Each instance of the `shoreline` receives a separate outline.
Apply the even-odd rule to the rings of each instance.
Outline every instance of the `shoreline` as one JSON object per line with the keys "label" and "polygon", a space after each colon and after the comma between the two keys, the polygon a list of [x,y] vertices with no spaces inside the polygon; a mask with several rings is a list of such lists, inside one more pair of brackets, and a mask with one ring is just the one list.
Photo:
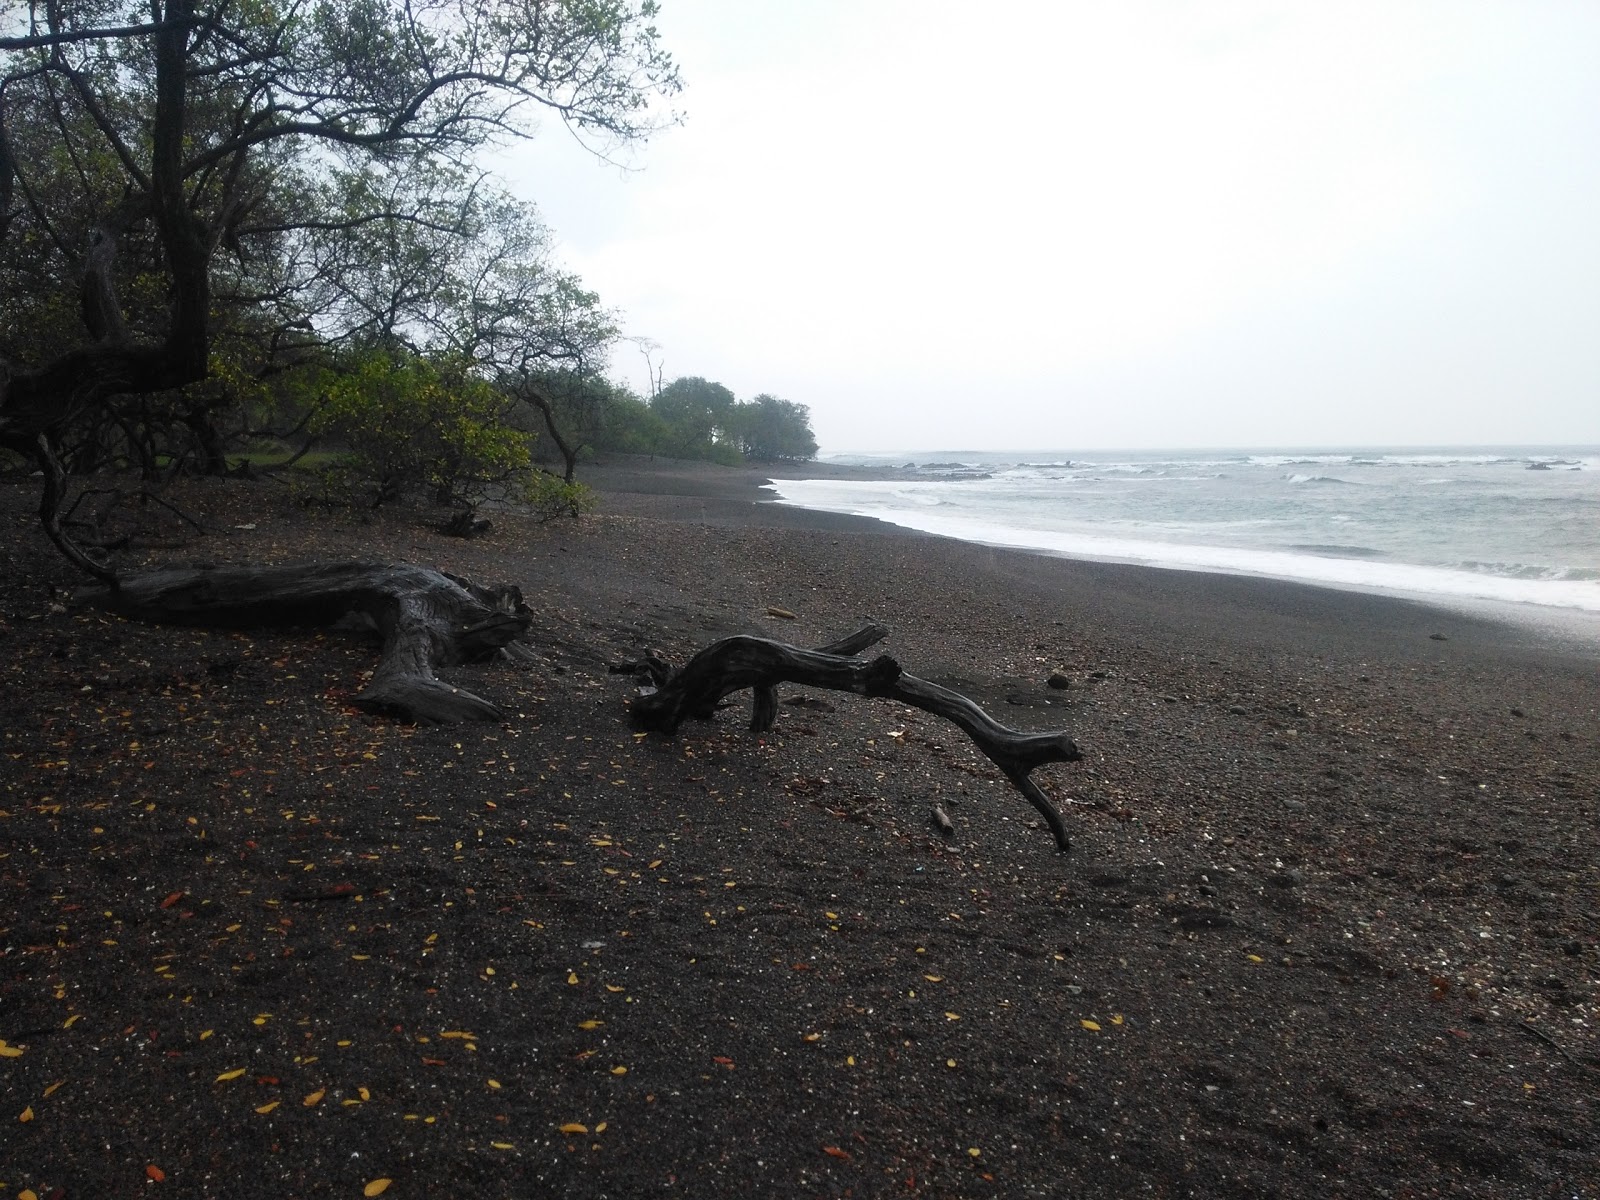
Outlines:
{"label": "shoreline", "polygon": [[[875,532],[884,536],[935,540],[1029,559],[1074,564],[1117,591],[1141,592],[1141,578],[1176,577],[1186,582],[1150,588],[1186,605],[1201,597],[1235,606],[1255,587],[1263,589],[1262,605],[1298,604],[1329,616],[1344,596],[1359,613],[1358,623],[1374,628],[1391,623],[1409,629],[1431,624],[1426,636],[1448,639],[1451,624],[1473,629],[1478,638],[1496,645],[1542,647],[1600,662],[1600,614],[1557,606],[1388,589],[1336,582],[1083,556],[1042,548],[988,543],[924,531],[874,517],[810,508],[772,496],[765,486],[778,480],[820,478],[882,481],[900,477],[895,470],[830,463],[807,463],[759,467],[724,467],[705,463],[612,456],[607,462],[588,465],[583,478],[604,497],[602,511],[726,527],[745,526],[832,531]],[[1286,599],[1302,589],[1307,595],[1300,601]],[[1396,606],[1385,615],[1383,605]]]}
{"label": "shoreline", "polygon": [[[5,1102],[31,1114],[0,1147],[0,1177],[40,1194],[129,1196],[149,1186],[148,1163],[194,1194],[351,1195],[392,1176],[407,1194],[515,1194],[531,1180],[564,1196],[862,1195],[1112,1195],[1373,1196],[1434,1178],[1453,1196],[1533,1197],[1582,1191],[1599,1151],[1586,1072],[1600,1066],[1600,950],[1593,910],[1600,710],[1594,655],[1566,653],[1500,625],[1393,599],[1285,583],[1038,556],[759,502],[756,473],[610,464],[596,517],[545,522],[507,512],[471,541],[445,534],[431,505],[322,517],[270,481],[181,480],[175,498],[211,531],[202,544],[147,550],[139,564],[364,560],[415,563],[524,590],[532,660],[443,667],[440,677],[500,705],[502,720],[413,727],[351,708],[377,647],[338,632],[151,626],[58,602],[73,574],[39,531],[30,480],[3,488],[0,723],[11,772],[0,832],[10,903],[0,916]],[[1027,802],[949,721],[886,700],[784,685],[775,725],[753,734],[745,699],[668,737],[642,734],[628,718],[633,683],[609,669],[653,650],[675,664],[733,633],[819,646],[875,618],[891,626],[882,651],[1018,731],[1066,731],[1084,758],[1035,773],[1074,839],[1064,856]]]}

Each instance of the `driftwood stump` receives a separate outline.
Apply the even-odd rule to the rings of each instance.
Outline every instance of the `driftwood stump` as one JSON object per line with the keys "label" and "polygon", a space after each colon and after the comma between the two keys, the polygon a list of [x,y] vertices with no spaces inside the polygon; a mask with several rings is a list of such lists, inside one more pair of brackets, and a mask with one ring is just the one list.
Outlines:
{"label": "driftwood stump", "polygon": [[733,636],[704,648],[677,671],[654,652],[642,662],[612,667],[613,672],[636,674],[650,679],[631,704],[632,719],[639,728],[671,734],[688,718],[708,719],[727,695],[745,688],[753,689],[752,730],[770,729],[777,715],[776,685],[785,682],[894,700],[948,719],[959,726],[1043,816],[1063,853],[1071,846],[1060,812],[1031,778],[1032,770],[1047,763],[1079,761],[1083,754],[1065,732],[1023,733],[1000,724],[967,696],[906,673],[888,654],[868,660],[857,655],[887,635],[887,627],[875,624],[818,649],[806,649],[756,636]]}
{"label": "driftwood stump", "polygon": [[531,613],[516,586],[486,588],[434,569],[407,564],[313,563],[287,566],[163,569],[133,574],[82,596],[83,601],[123,616],[147,622],[225,627],[309,627],[330,625],[356,614],[368,619],[382,638],[381,658],[366,689],[352,701],[363,709],[424,723],[498,719],[502,713],[493,703],[437,679],[433,669],[502,656],[529,658],[532,654],[517,642],[531,624]]}

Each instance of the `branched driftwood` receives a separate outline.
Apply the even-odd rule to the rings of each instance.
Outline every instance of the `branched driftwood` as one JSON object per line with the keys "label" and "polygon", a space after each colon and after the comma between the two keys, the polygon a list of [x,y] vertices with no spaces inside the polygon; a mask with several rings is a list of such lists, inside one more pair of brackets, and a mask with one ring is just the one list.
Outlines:
{"label": "branched driftwood", "polygon": [[671,734],[688,718],[709,718],[729,694],[747,688],[753,689],[752,730],[769,730],[777,715],[776,684],[786,682],[889,699],[936,714],[957,724],[1043,816],[1063,853],[1071,844],[1059,811],[1031,778],[1033,769],[1048,763],[1077,761],[1083,756],[1074,741],[1064,732],[1025,733],[1001,725],[967,696],[905,673],[890,655],[864,659],[859,653],[888,635],[886,627],[875,624],[821,648],[806,649],[756,636],[734,636],[711,644],[676,671],[655,652],[642,662],[614,667],[612,671],[640,675],[651,681],[632,702],[631,714],[636,726]]}
{"label": "branched driftwood", "polygon": [[382,655],[367,687],[354,701],[359,707],[412,721],[441,723],[500,717],[500,710],[488,701],[436,679],[433,669],[504,656],[527,658],[532,654],[517,641],[531,624],[531,614],[516,586],[486,588],[437,570],[408,564],[315,563],[286,566],[164,569],[133,574],[84,596],[85,601],[129,618],[158,623],[238,627],[301,627],[330,625],[356,613],[368,618],[383,639]]}

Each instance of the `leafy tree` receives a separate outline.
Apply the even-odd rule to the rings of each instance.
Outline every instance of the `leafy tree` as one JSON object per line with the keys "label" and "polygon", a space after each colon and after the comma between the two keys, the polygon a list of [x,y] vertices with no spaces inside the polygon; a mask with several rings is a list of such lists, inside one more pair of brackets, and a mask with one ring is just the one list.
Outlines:
{"label": "leafy tree", "polygon": [[730,415],[729,430],[731,438],[747,458],[765,462],[804,461],[816,456],[818,445],[811,431],[808,406],[761,393],[752,402],[737,404]]}
{"label": "leafy tree", "polygon": [[30,456],[45,470],[41,520],[59,549],[82,570],[107,580],[115,573],[66,537],[59,522],[66,477],[58,452],[68,430],[103,417],[120,397],[174,395],[210,373],[219,296],[269,307],[312,296],[331,278],[306,254],[313,232],[352,232],[396,218],[431,228],[434,211],[391,212],[388,197],[406,195],[403,183],[451,176],[474,181],[473,154],[488,142],[529,132],[531,114],[547,110],[590,135],[623,140],[643,138],[654,125],[650,101],[678,90],[677,70],[658,44],[653,0],[320,0],[281,8],[251,0],[151,0],[147,15],[117,25],[102,0],[57,0],[27,8],[26,29],[0,41],[0,280],[29,280],[29,328],[76,309],[78,335],[31,347],[27,334],[0,344],[0,446]]}
{"label": "leafy tree", "polygon": [[679,378],[662,388],[650,401],[650,408],[666,426],[667,439],[660,451],[680,458],[738,461],[738,452],[726,439],[728,421],[736,402],[734,394],[723,385],[697,376]]}
{"label": "leafy tree", "polygon": [[326,402],[315,417],[314,428],[345,445],[365,476],[376,483],[375,504],[395,499],[411,488],[425,485],[439,501],[475,508],[492,486],[507,484],[530,470],[533,435],[511,427],[503,420],[509,401],[494,388],[464,371],[459,364],[439,364],[404,351],[371,350],[328,379]]}

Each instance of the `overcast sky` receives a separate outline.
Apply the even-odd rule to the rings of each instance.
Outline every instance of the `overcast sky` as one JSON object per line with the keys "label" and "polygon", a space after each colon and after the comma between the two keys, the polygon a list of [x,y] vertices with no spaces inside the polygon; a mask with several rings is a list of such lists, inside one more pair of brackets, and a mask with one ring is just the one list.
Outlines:
{"label": "overcast sky", "polygon": [[[686,119],[629,156],[632,172],[597,163],[555,123],[512,155],[506,175],[556,230],[561,258],[622,315],[627,333],[654,340],[667,376],[706,375],[747,399],[762,391],[807,404],[824,451],[1600,443],[1600,3],[1590,0],[1251,2],[1224,0],[999,0],[986,6],[917,0],[665,0],[657,23],[688,84],[678,103]],[[646,391],[644,359],[630,349],[617,356],[617,374]]]}

